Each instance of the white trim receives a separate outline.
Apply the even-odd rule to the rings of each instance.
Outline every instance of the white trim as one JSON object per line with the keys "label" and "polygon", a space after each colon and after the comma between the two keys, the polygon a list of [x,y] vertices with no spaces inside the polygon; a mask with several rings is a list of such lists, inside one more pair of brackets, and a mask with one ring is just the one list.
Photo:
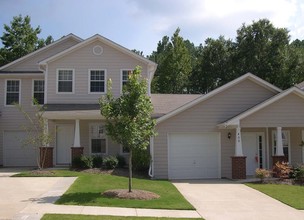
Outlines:
{"label": "white trim", "polygon": [[276,95],[248,110],[225,122],[218,125],[218,127],[225,128],[228,126],[233,126],[237,125],[238,121],[239,121],[260,110],[266,107],[284,97],[292,93],[293,93],[299,96],[304,99],[304,91],[303,91],[296,87],[293,87],[289,89]]}
{"label": "white trim", "polygon": [[34,82],[37,81],[44,81],[44,103],[40,105],[44,105],[45,103],[45,80],[43,79],[32,79],[32,94],[31,105],[34,106],[35,106],[33,102],[34,98]]}
{"label": "white trim", "polygon": [[48,89],[48,65],[46,65],[45,76],[44,74],[45,78],[44,76],[45,82],[45,94],[44,99],[45,97],[44,103],[47,104],[48,98],[48,91],[47,93]]}
{"label": "white trim", "polygon": [[10,77],[30,77],[28,76],[32,77],[43,76],[43,73],[4,73],[6,74],[0,73],[0,78],[5,78],[9,76]]}
{"label": "white trim", "polygon": [[82,120],[92,120],[90,119],[99,120],[104,119],[104,117],[100,114],[100,110],[73,110],[69,111],[45,111],[43,115],[43,117],[51,120],[61,120],[59,119],[66,120],[75,120],[76,118]]}
{"label": "white trim", "polygon": [[[107,88],[107,70],[105,69],[100,69],[94,68],[96,69],[88,69],[88,94],[106,94]],[[93,92],[89,91],[91,90],[91,71],[104,71],[104,92]]]}
{"label": "white trim", "polygon": [[248,73],[216,89],[212,91],[207,94],[200,97],[180,107],[161,117],[156,120],[157,124],[162,122],[186,110],[212,97],[217,94],[222,92],[247,79],[248,79],[256,83],[273,92],[278,93],[282,91],[282,90],[269,83],[250,73]]}
{"label": "white trim", "polygon": [[69,38],[72,38],[79,42],[83,41],[83,39],[82,39],[77,36],[73,34],[68,34],[68,35],[57,40],[52,43],[41,48],[20,58],[1,67],[0,66],[0,70],[2,70],[19,62],[23,61],[23,60],[28,58],[49,48],[54,46],[63,41]]}
{"label": "white trim", "polygon": [[[287,134],[288,138],[288,159],[289,161],[287,162],[291,163],[291,141],[290,130],[284,130],[282,127],[282,133],[283,133]],[[274,141],[274,134],[278,135],[277,134],[277,130],[272,130],[271,140],[272,156],[276,156],[274,152],[274,146],[275,148]],[[284,150],[284,146],[283,144],[283,148]]]}
{"label": "white trim", "polygon": [[22,92],[21,87],[22,89],[21,84],[22,83],[21,79],[5,79],[4,94],[4,106],[7,107],[13,107],[16,105],[8,105],[6,104],[7,98],[7,81],[19,81],[19,97],[18,104],[22,105],[21,104],[21,90]]}
{"label": "white trim", "polygon": [[126,68],[124,69],[120,69],[120,94],[122,94],[123,84],[123,71],[129,71],[133,72],[135,70],[133,69],[134,70]]}
{"label": "white trim", "polygon": [[[75,94],[75,69],[71,68],[57,68],[56,71],[56,94]],[[58,91],[59,87],[58,89],[58,85],[59,71],[61,70],[71,70],[72,72],[72,92],[60,92]]]}
{"label": "white trim", "polygon": [[269,146],[269,129],[267,126],[266,131],[266,141],[265,139],[266,143],[266,157],[265,155],[266,159],[266,169],[269,169],[270,167],[270,161]]}
{"label": "white trim", "polygon": [[101,139],[105,139],[106,147],[106,152],[104,153],[92,153],[91,144],[91,138],[92,140],[91,131],[91,126],[97,125],[100,126],[100,125],[105,126],[103,123],[93,122],[95,123],[89,123],[89,154],[92,155],[99,155],[104,156],[108,155],[108,137],[105,132],[105,135],[104,133],[105,138],[98,138]]}
{"label": "white trim", "polygon": [[151,64],[149,65],[157,66],[157,64],[144,57],[139,55],[120,45],[100,35],[97,34],[81,42],[76,45],[69,48],[46,59],[39,62],[39,65],[43,65],[56,60],[76,50],[86,46],[93,42],[98,40],[99,41],[111,47],[116,49],[121,52],[130,56],[146,64]]}

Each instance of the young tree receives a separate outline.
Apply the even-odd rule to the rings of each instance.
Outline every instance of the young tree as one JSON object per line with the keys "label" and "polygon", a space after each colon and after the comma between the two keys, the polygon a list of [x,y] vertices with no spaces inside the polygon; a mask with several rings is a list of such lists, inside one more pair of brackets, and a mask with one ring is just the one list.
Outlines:
{"label": "young tree", "polygon": [[28,125],[23,125],[22,128],[26,131],[27,135],[22,144],[26,147],[31,147],[35,150],[36,154],[36,158],[37,166],[40,170],[44,168],[44,165],[46,157],[47,151],[45,150],[40,153],[40,148],[42,147],[46,147],[52,142],[53,138],[53,137],[52,133],[48,132],[46,132],[45,128],[46,124],[43,115],[45,111],[44,107],[38,104],[37,100],[34,99],[33,102],[35,106],[35,111],[32,113],[27,112],[19,103],[15,105],[28,121]]}
{"label": "young tree", "polygon": [[46,40],[37,38],[41,31],[40,27],[33,28],[30,23],[31,20],[29,16],[22,17],[21,15],[13,17],[12,21],[10,22],[10,26],[4,23],[4,30],[3,34],[0,38],[4,47],[0,51],[0,66],[4,65],[30,53],[41,47],[53,42],[53,38],[49,35]]}
{"label": "young tree", "polygon": [[129,192],[132,192],[132,153],[134,149],[147,149],[150,137],[155,135],[154,126],[155,128],[155,120],[151,118],[153,107],[149,97],[147,94],[147,81],[141,77],[141,71],[140,67],[136,67],[136,68],[131,75],[130,73],[128,83],[123,88],[123,92],[121,96],[117,98],[113,97],[110,79],[108,83],[107,95],[101,98],[100,101],[101,115],[105,117],[106,121],[106,133],[115,141],[121,144],[125,147],[129,149]]}

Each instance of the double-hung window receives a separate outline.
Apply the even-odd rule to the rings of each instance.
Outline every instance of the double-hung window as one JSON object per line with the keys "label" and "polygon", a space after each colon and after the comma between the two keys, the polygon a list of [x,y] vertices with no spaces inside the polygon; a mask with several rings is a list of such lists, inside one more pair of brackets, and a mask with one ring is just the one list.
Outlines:
{"label": "double-hung window", "polygon": [[99,124],[91,124],[90,127],[90,140],[91,150],[91,154],[106,154],[107,152],[107,142],[106,138],[105,129],[103,125]]}
{"label": "double-hung window", "polygon": [[59,69],[57,73],[57,92],[60,93],[73,93],[74,90],[73,85],[74,71],[71,69]]}
{"label": "double-hung window", "polygon": [[20,80],[6,80],[6,98],[5,105],[10,105],[19,104],[20,102]]}
{"label": "double-hung window", "polygon": [[44,80],[34,80],[33,83],[33,96],[34,100],[38,103],[36,104],[44,104]]}
{"label": "double-hung window", "polygon": [[[132,73],[132,70],[122,70],[121,75],[121,88],[127,84],[129,79],[129,75]],[[121,90],[122,92],[122,89]]]}
{"label": "double-hung window", "polygon": [[106,78],[106,75],[105,70],[90,70],[89,73],[89,93],[104,93],[106,88],[105,82]]}

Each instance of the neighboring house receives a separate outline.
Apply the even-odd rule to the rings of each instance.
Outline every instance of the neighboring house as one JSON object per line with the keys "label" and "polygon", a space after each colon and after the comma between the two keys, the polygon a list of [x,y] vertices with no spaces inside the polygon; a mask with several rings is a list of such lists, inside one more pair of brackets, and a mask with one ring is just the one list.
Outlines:
{"label": "neighboring house", "polygon": [[[304,148],[299,146],[304,136],[304,93],[301,88],[294,87],[283,91],[252,74],[248,73],[205,95],[150,94],[150,86],[147,93],[151,98],[154,108],[153,117],[157,119],[156,128],[158,135],[150,140],[150,150],[152,158],[150,174],[155,178],[184,179],[217,178],[244,178],[254,174],[255,168],[271,168],[273,163],[279,160],[286,160],[295,165],[304,162]],[[129,72],[138,65],[142,66],[142,74],[150,84],[157,65],[150,61],[99,35],[83,40],[71,34],[54,43],[0,68],[0,97],[4,97],[0,106],[0,163],[4,166],[35,166],[35,157],[33,151],[21,147],[20,139],[24,138],[26,134],[21,127],[25,122],[23,115],[10,103],[19,102],[29,112],[33,112],[32,97],[36,97],[47,109],[44,115],[48,123],[48,131],[55,133],[52,163],[56,166],[70,164],[72,156],[82,152],[87,155],[101,154],[102,156],[119,154],[124,155],[129,154],[122,146],[112,141],[104,132],[104,121],[99,111],[98,98],[106,93],[106,81],[111,77],[114,96],[119,97],[122,87],[127,81]]]}

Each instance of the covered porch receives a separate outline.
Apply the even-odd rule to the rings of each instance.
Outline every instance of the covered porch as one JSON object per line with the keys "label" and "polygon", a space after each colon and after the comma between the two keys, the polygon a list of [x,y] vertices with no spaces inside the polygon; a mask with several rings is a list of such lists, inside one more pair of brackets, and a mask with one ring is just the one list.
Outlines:
{"label": "covered porch", "polygon": [[291,88],[242,113],[227,121],[218,125],[220,129],[226,129],[228,138],[234,136],[234,153],[231,157],[231,177],[234,179],[244,179],[255,174],[255,168],[272,169],[273,165],[278,161],[283,161],[288,162],[292,165],[296,165],[304,163],[304,149],[302,142],[304,139],[304,92],[296,88]]}

